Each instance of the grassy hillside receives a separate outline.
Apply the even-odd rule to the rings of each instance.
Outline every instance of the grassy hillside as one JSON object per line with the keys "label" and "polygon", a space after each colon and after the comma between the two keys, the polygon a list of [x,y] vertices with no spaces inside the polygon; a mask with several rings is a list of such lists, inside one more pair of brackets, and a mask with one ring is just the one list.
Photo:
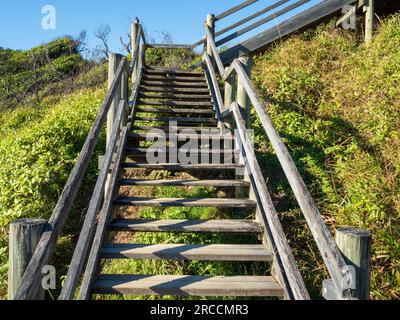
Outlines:
{"label": "grassy hillside", "polygon": [[[32,217],[49,218],[59,196],[79,153],[105,95],[106,65],[84,61],[78,53],[77,44],[69,38],[63,38],[27,51],[0,50],[0,265],[0,298],[5,298],[7,286],[8,238],[8,224],[19,218]],[[68,224],[66,232],[60,241],[62,249],[69,247],[76,232],[76,222]],[[81,192],[83,198],[92,185],[98,165],[94,160]],[[85,199],[79,199],[72,213],[75,221],[79,222],[83,210],[82,205]],[[65,260],[65,254],[57,253],[56,259]],[[104,138],[99,145],[104,147]]]}
{"label": "grassy hillside", "polygon": [[[293,37],[283,42],[268,52],[255,58],[253,78],[261,94],[269,104],[268,111],[292,153],[328,224],[333,227],[352,226],[371,229],[373,233],[373,266],[372,281],[373,299],[400,299],[400,52],[400,15],[396,15],[383,22],[373,43],[367,46],[357,40],[354,33],[323,26],[316,31]],[[258,122],[255,117],[256,142],[260,152],[260,158],[273,190],[297,256],[301,259],[301,268],[310,286],[320,288],[323,277],[321,259],[315,264],[315,248],[304,220],[293,202],[292,194]]]}

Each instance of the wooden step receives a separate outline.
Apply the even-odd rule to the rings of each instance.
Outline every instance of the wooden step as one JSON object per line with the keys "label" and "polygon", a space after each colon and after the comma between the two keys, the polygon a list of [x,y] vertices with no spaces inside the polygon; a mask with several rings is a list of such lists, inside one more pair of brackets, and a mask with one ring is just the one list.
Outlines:
{"label": "wooden step", "polygon": [[199,82],[185,82],[167,81],[169,82],[159,81],[147,80],[143,79],[141,83],[142,85],[147,86],[163,87],[184,88],[199,88],[208,89],[208,87],[207,83]]}
{"label": "wooden step", "polygon": [[[153,140],[155,139],[168,141],[173,140],[183,140],[183,139],[187,140],[196,141],[196,140],[200,142],[204,141],[206,142],[218,140],[225,141],[234,141],[235,139],[234,135],[208,134],[210,133],[204,134],[200,133],[195,135],[189,134],[184,133],[186,132],[179,132],[176,134],[170,134],[166,133],[163,137],[158,133],[152,132],[148,132],[150,133],[145,133],[141,134],[137,133],[133,133],[129,135],[128,139],[138,141],[136,140],[144,141],[152,139]],[[167,128],[167,129],[169,133],[170,128]],[[153,129],[151,126],[149,130]],[[219,132],[219,129],[215,130]]]}
{"label": "wooden step", "polygon": [[204,170],[211,171],[230,171],[238,169],[243,169],[245,165],[239,164],[191,164],[187,165],[177,164],[157,164],[135,163],[124,163],[122,168],[129,169],[145,169],[150,170],[173,171],[200,171]]}
{"label": "wooden step", "polygon": [[136,244],[109,244],[102,248],[101,257],[105,259],[128,259],[139,260],[143,259],[158,260],[188,260],[211,261],[263,261],[268,262],[272,261],[272,254],[262,245],[243,245],[239,244],[231,245],[222,244],[202,245],[172,244],[160,244],[156,245]]}
{"label": "wooden step", "polygon": [[109,229],[116,231],[145,232],[164,232],[187,233],[212,233],[235,234],[253,234],[257,235],[262,233],[262,227],[258,222],[251,220],[129,220],[123,219],[125,220],[118,219],[109,224]]}
{"label": "wooden step", "polygon": [[210,92],[208,88],[207,89],[203,89],[199,88],[200,89],[192,88],[178,88],[160,87],[156,87],[144,86],[142,85],[140,89],[141,94],[142,93],[155,93],[166,94],[164,93],[171,94],[180,94],[201,95],[205,95],[209,96]]}
{"label": "wooden step", "polygon": [[136,122],[137,121],[148,122],[157,122],[168,123],[172,122],[185,123],[209,124],[217,124],[216,120],[212,118],[185,118],[181,117],[171,118],[163,117],[155,118],[139,117],[135,117]]}
{"label": "wooden step", "polygon": [[213,106],[212,102],[200,102],[188,101],[168,100],[144,100],[140,99],[138,103],[139,105],[156,106],[181,106],[183,107],[188,106],[197,108],[200,107],[207,107],[212,108]]}
{"label": "wooden step", "polygon": [[159,107],[161,108],[145,107],[139,107],[137,111],[137,113],[149,113],[170,114],[197,114],[210,115],[214,115],[215,111],[212,109],[181,109],[167,108]]}
{"label": "wooden step", "polygon": [[194,149],[190,150],[183,148],[171,148],[167,147],[162,149],[162,148],[151,149],[147,148],[129,148],[129,147],[124,150],[126,150],[126,154],[130,156],[135,155],[145,155],[149,153],[166,154],[178,154],[203,155],[209,154],[216,155],[238,155],[240,151],[233,149]]}
{"label": "wooden step", "polygon": [[260,296],[283,297],[284,291],[272,277],[264,276],[236,276],[230,277],[176,276],[140,275],[100,275],[94,283],[92,289],[92,294],[131,295],[153,295],[162,296],[166,295],[177,296],[219,296],[221,297],[228,296],[255,297]]}
{"label": "wooden step", "polygon": [[179,82],[200,83],[206,83],[206,79],[205,78],[197,77],[181,76],[165,75],[158,76],[160,75],[149,75],[143,74],[143,79],[147,81],[152,81],[173,82]]}
{"label": "wooden step", "polygon": [[224,208],[252,208],[256,207],[256,201],[249,199],[240,199],[218,198],[160,198],[130,197],[120,197],[113,201],[116,206],[135,206],[158,207],[201,207]]}
{"label": "wooden step", "polygon": [[198,72],[194,72],[181,70],[173,69],[147,69],[143,72],[147,75],[162,75],[160,76],[169,75],[177,76],[190,77],[198,77],[203,78],[205,77],[204,73]]}
{"label": "wooden step", "polygon": [[210,135],[220,136],[221,134],[221,130],[217,127],[203,127],[181,126],[174,127],[164,126],[133,126],[132,129],[134,131],[143,131],[160,130],[166,133],[168,133],[172,130],[176,130],[179,134],[180,133],[184,130],[193,130],[199,133],[199,135],[202,131],[210,133]]}
{"label": "wooden step", "polygon": [[208,187],[249,187],[250,183],[246,181],[238,180],[155,180],[133,179],[125,179],[118,182],[122,186],[172,186],[193,187],[197,186]]}
{"label": "wooden step", "polygon": [[191,93],[183,94],[174,94],[168,93],[160,94],[140,93],[139,97],[141,98],[139,99],[162,99],[179,100],[183,100],[196,101],[200,100],[201,101],[209,102],[211,101],[211,97],[208,93],[208,95],[192,95]]}

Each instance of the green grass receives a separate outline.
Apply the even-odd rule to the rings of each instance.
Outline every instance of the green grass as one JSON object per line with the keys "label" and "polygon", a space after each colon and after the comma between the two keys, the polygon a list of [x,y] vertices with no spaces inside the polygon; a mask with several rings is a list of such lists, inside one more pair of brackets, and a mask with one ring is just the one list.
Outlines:
{"label": "green grass", "polygon": [[[400,299],[400,291],[400,121],[400,15],[396,15],[381,23],[377,36],[369,46],[359,42],[353,33],[321,26],[317,31],[293,37],[281,43],[268,52],[255,58],[253,78],[260,93],[268,103],[268,112],[290,150],[326,221],[333,231],[338,226],[351,226],[370,229],[373,233],[372,299]],[[253,120],[256,132],[256,145],[260,152],[260,161],[274,193],[295,253],[299,259],[301,270],[313,296],[320,296],[321,283],[327,276],[309,231],[297,207],[287,182],[257,118],[253,113]]]}

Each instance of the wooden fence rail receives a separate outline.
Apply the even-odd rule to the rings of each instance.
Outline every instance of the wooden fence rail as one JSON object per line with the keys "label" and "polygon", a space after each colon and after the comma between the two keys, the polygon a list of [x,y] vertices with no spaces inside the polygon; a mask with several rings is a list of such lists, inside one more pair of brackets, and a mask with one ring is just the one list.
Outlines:
{"label": "wooden fence rail", "polygon": [[41,285],[41,280],[42,270],[49,262],[55,250],[56,244],[67,220],[68,216],[88,167],[99,138],[102,129],[106,121],[109,110],[116,93],[120,94],[117,89],[120,88],[120,82],[127,69],[126,58],[123,58],[116,72],[115,78],[111,85],[110,89],[98,114],[82,149],[76,164],[65,186],[54,210],[46,226],[32,258],[21,281],[21,283],[14,297],[15,300],[29,300],[34,298]]}

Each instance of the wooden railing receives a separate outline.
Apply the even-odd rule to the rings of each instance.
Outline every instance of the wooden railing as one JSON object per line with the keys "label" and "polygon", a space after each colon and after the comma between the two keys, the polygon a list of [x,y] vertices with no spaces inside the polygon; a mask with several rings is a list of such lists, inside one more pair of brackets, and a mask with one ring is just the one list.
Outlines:
{"label": "wooden railing", "polygon": [[288,150],[284,144],[272,121],[266,111],[266,107],[260,100],[244,67],[240,61],[236,59],[229,67],[225,68],[217,49],[210,24],[206,24],[205,29],[207,46],[204,53],[203,66],[211,79],[210,88],[214,91],[213,95],[217,97],[217,114],[222,122],[232,116],[239,132],[240,142],[244,147],[244,154],[252,185],[256,193],[256,199],[261,209],[261,219],[269,233],[267,242],[272,244],[272,248],[281,264],[279,278],[287,291],[287,295],[297,299],[307,299],[308,295],[288,244],[260,169],[255,157],[253,148],[245,132],[244,120],[242,116],[243,112],[247,107],[234,102],[230,105],[224,105],[218,83],[217,76],[214,66],[216,65],[221,79],[230,86],[237,86],[239,91],[246,93],[258,116],[287,178],[314,238],[331,277],[338,297],[345,299],[351,297],[351,290],[355,284],[355,280],[343,257],[331,236],[329,231]]}
{"label": "wooden railing", "polygon": [[[50,261],[55,251],[57,242],[63,230],[73,204],[92,157],[101,133],[106,122],[111,120],[111,130],[108,135],[107,148],[81,232],[60,297],[61,300],[73,299],[90,249],[92,245],[96,223],[96,218],[100,210],[104,210],[104,205],[110,202],[110,190],[113,186],[113,178],[117,169],[113,165],[113,157],[116,151],[122,149],[123,141],[127,136],[128,106],[128,79],[131,73],[134,84],[131,96],[137,95],[141,70],[144,63],[144,48],[146,41],[142,28],[137,20],[134,24],[136,28],[136,38],[132,43],[132,61],[129,67],[125,57],[120,57],[117,69],[111,71],[113,78],[104,102],[100,109],[92,128],[80,153],[79,157],[59,199],[54,211],[47,224],[33,256],[26,270],[16,294],[12,298],[16,300],[28,300],[35,299],[41,287],[42,270]],[[113,111],[113,105],[117,100],[117,107]]]}

